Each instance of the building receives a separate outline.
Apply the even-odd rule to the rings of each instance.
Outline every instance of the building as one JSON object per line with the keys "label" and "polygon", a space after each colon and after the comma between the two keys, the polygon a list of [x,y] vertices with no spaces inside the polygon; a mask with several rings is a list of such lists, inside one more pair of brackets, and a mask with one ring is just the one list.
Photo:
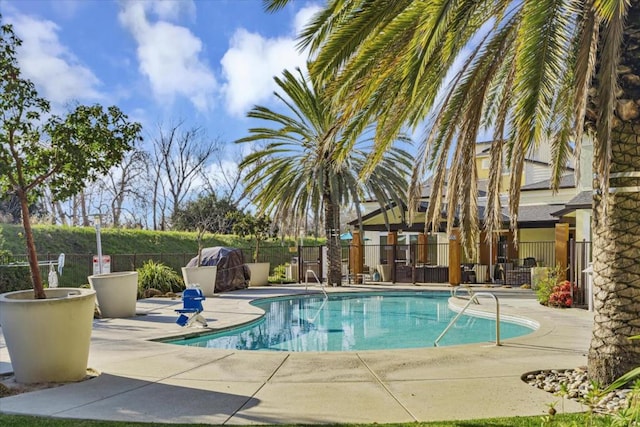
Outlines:
{"label": "building", "polygon": [[[503,212],[504,226],[488,245],[483,232],[479,247],[474,259],[463,258],[461,262],[491,266],[504,262],[514,265],[521,265],[527,260],[534,259],[537,266],[555,267],[560,262],[556,253],[555,242],[559,239],[568,242],[591,242],[591,198],[592,192],[591,173],[592,147],[584,143],[580,162],[580,179],[576,180],[577,173],[573,167],[567,167],[557,192],[552,192],[550,188],[551,169],[549,147],[542,147],[533,155],[527,157],[523,171],[517,235],[509,229],[509,216],[505,207]],[[365,244],[364,265],[381,270],[393,255],[396,264],[442,266],[449,266],[449,237],[446,233],[445,214],[440,230],[425,233],[425,215],[429,201],[430,188],[428,180],[423,188],[422,197],[412,225],[407,224],[408,213],[407,206],[392,203],[381,209],[377,201],[370,200],[363,202],[362,231]],[[477,144],[476,158],[479,186],[478,200],[479,218],[483,218],[487,201],[485,192],[489,173],[489,157],[490,141]],[[510,172],[506,167],[503,171],[506,189],[510,179]],[[348,222],[354,231],[360,229],[359,220]],[[388,252],[390,244],[396,246],[392,255]],[[507,206],[508,199],[506,193],[503,197],[503,206]],[[493,272],[490,266],[486,275],[489,280]],[[424,247],[422,253],[415,247]]]}

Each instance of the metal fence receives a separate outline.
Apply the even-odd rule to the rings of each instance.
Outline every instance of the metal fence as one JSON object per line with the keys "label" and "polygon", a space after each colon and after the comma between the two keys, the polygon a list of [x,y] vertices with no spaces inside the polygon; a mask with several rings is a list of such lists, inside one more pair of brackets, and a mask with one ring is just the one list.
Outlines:
{"label": "metal fence", "polygon": [[[145,262],[152,261],[165,264],[181,275],[181,267],[185,266],[197,253],[143,253],[121,254],[110,254],[110,272],[135,270],[142,267]],[[316,264],[322,251],[316,247],[290,247],[278,245],[260,247],[257,262],[270,262],[270,275],[274,275],[279,271],[283,272],[279,276],[283,282],[287,280],[284,270],[292,263],[296,263],[300,253],[305,263],[313,259]],[[94,274],[94,254],[80,254],[66,253],[62,273],[58,278],[58,286],[76,287],[88,283],[88,276]],[[21,270],[23,275],[28,276],[28,259],[26,255],[15,255],[11,256],[0,256],[0,283],[3,283],[3,275],[14,274],[17,269]],[[39,253],[38,258],[41,275],[45,283],[51,265],[57,270],[59,253]],[[246,262],[251,262],[253,258],[254,248],[242,248],[243,255]]]}
{"label": "metal fence", "polygon": [[[376,271],[382,275],[383,279],[389,275],[390,281],[407,282],[420,282],[435,275],[430,273],[437,272],[441,269],[449,266],[449,243],[438,243],[421,244],[413,243],[394,245],[364,245],[364,259],[365,271]],[[485,243],[480,243],[473,254],[462,253],[461,264],[469,268],[473,268],[480,277],[475,278],[481,282],[488,282],[496,279],[501,280],[496,276],[499,269],[507,270],[524,269],[534,266],[541,267],[555,267],[555,242],[522,242],[516,247],[503,243],[498,243],[491,246]],[[434,276],[444,283],[449,279],[442,279],[443,274],[439,273]]]}
{"label": "metal fence", "polygon": [[574,306],[588,306],[588,295],[589,273],[583,272],[591,265],[592,259],[592,243],[586,241],[576,242],[571,239],[569,246],[569,257],[567,279],[576,285],[578,291],[574,295]]}
{"label": "metal fence", "polygon": [[[364,273],[370,277],[377,271],[381,281],[405,283],[447,283],[449,278],[449,245],[432,243],[423,245],[413,243],[396,245],[364,245]],[[502,243],[488,247],[480,243],[473,258],[463,254],[461,265],[463,281],[506,283],[510,281],[514,284],[530,283],[530,266],[554,268],[556,263],[555,242],[522,242],[515,248]],[[267,245],[259,248],[257,262],[270,262],[270,280],[283,283],[322,280],[327,277],[328,265],[326,246],[301,246]],[[180,268],[188,263],[197,254],[193,253],[135,253],[110,255],[110,271],[126,271],[138,269],[150,260],[168,265],[180,275]],[[586,305],[588,274],[583,272],[591,261],[591,243],[570,241],[569,247],[567,279],[577,286],[578,292],[574,297],[575,305]],[[78,286],[87,283],[87,277],[94,273],[94,254],[66,254],[63,273],[58,279],[59,286]],[[22,267],[28,275],[27,258],[25,254],[11,257],[0,257],[0,284],[8,268]],[[50,263],[57,267],[58,253],[39,254],[42,278],[46,281]],[[352,280],[349,245],[342,245],[342,272],[345,280]],[[253,261],[254,248],[242,248],[245,262]],[[490,260],[498,260],[493,264]]]}

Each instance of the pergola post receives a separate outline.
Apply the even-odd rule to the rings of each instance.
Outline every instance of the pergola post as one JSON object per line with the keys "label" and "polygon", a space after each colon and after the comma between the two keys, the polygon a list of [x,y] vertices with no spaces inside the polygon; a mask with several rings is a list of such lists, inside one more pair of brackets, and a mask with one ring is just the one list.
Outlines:
{"label": "pergola post", "polygon": [[360,235],[360,231],[356,230],[352,232],[352,238],[350,248],[350,255],[349,259],[350,263],[350,270],[353,275],[355,283],[362,283],[362,276],[364,268],[364,251],[362,239]]}
{"label": "pergola post", "polygon": [[461,284],[461,249],[459,229],[455,228],[449,237],[449,282],[451,286],[457,286]]}
{"label": "pergola post", "polygon": [[567,279],[567,269],[569,232],[569,223],[559,223],[555,225],[555,257],[556,267],[560,267],[557,278],[558,283],[559,283]]}

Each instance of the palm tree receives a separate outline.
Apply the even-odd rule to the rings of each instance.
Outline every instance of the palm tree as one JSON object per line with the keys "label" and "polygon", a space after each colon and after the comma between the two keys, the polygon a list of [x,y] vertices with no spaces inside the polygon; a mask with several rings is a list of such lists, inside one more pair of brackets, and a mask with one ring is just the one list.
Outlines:
{"label": "palm tree", "polygon": [[353,202],[360,217],[360,201],[368,196],[380,201],[394,201],[399,204],[406,193],[409,174],[412,164],[410,154],[398,148],[390,148],[366,180],[359,180],[358,175],[364,166],[371,147],[363,147],[365,140],[359,140],[345,158],[338,158],[336,148],[342,145],[343,131],[337,126],[340,114],[336,112],[320,87],[311,85],[298,69],[297,76],[286,70],[281,78],[274,78],[282,93],[275,94],[285,107],[287,113],[280,113],[261,106],[255,106],[247,116],[269,122],[267,127],[249,129],[250,135],[235,142],[263,141],[267,143],[265,147],[245,157],[240,167],[248,172],[244,178],[246,191],[253,196],[253,201],[261,212],[272,217],[276,223],[306,216],[310,211],[323,217],[328,249],[329,268],[328,281],[330,285],[339,285],[341,281],[340,220],[340,206]]}
{"label": "palm tree", "polygon": [[[640,333],[638,310],[640,306],[640,190],[640,0],[542,0],[538,1],[394,0],[329,0],[325,9],[316,15],[301,35],[301,46],[310,46],[313,59],[309,69],[315,80],[331,83],[329,89],[343,110],[343,118],[377,122],[376,151],[382,153],[402,126],[415,126],[430,118],[431,131],[422,143],[409,192],[415,198],[417,183],[428,169],[433,169],[433,184],[428,217],[434,225],[441,207],[438,196],[446,179],[451,190],[446,201],[450,216],[459,208],[466,244],[471,247],[478,234],[476,177],[474,144],[480,129],[493,129],[496,138],[491,150],[491,171],[485,226],[489,232],[500,225],[499,177],[504,162],[512,169],[509,204],[513,229],[516,224],[524,157],[546,139],[552,146],[554,189],[570,156],[579,156],[583,134],[594,139],[593,264],[596,314],[588,361],[589,376],[604,385],[640,363],[640,342],[626,339]],[[265,1],[271,11],[283,7],[288,0]],[[366,175],[375,165],[375,160],[363,170]]]}

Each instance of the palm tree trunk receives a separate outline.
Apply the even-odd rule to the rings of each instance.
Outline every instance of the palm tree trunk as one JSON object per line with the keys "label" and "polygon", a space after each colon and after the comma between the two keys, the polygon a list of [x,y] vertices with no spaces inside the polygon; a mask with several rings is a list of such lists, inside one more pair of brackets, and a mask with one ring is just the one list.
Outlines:
{"label": "palm tree trunk", "polygon": [[341,266],[341,253],[339,243],[339,226],[335,225],[339,223],[339,208],[334,204],[330,194],[324,194],[323,199],[325,218],[325,235],[327,243],[328,253],[328,272],[327,276],[329,285],[340,286],[342,277]]}
{"label": "palm tree trunk", "polygon": [[[605,196],[596,194],[594,198],[594,217],[593,221],[594,243],[593,251],[594,289],[594,302],[595,314],[593,332],[588,359],[588,370],[590,378],[602,385],[607,385],[623,374],[640,365],[640,341],[628,339],[640,333],[640,192],[637,188],[640,184],[640,176],[630,177],[619,177],[621,173],[630,172],[640,173],[640,123],[625,123],[613,132],[612,141],[611,193]],[[606,211],[601,210],[606,202]]]}
{"label": "palm tree trunk", "polygon": [[[588,359],[589,377],[602,385],[607,385],[623,374],[640,365],[640,341],[628,339],[640,333],[640,0],[631,0],[629,8],[618,70],[620,90],[611,140],[611,176],[609,184],[612,189],[608,195],[595,194],[593,214],[594,303],[595,313],[593,332]],[[598,188],[599,183],[595,182],[594,188]]]}

